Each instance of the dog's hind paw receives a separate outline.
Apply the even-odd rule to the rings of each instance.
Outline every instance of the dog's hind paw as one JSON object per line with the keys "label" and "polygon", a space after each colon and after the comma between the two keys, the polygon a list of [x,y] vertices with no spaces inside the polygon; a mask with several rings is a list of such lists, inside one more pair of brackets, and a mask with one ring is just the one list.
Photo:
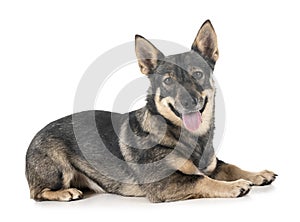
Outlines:
{"label": "dog's hind paw", "polygon": [[75,188],[70,188],[66,189],[53,191],[49,189],[45,189],[40,195],[38,199],[39,200],[49,200],[64,201],[68,201],[77,200],[83,198],[83,193],[79,190]]}
{"label": "dog's hind paw", "polygon": [[83,195],[83,193],[79,190],[75,188],[68,188],[70,189],[62,190],[62,195],[60,200],[64,201],[68,201],[82,199]]}

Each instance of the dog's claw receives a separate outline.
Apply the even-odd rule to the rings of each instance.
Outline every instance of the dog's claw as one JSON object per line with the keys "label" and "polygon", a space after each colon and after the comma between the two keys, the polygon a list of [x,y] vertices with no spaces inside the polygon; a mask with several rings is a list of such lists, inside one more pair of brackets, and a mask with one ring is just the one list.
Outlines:
{"label": "dog's claw", "polygon": [[243,188],[240,189],[240,194],[236,197],[242,197],[249,193],[250,191],[250,189],[246,189],[246,190]]}
{"label": "dog's claw", "polygon": [[254,185],[258,186],[262,186],[269,185],[275,180],[278,175],[272,172],[272,171],[265,170],[257,173],[253,173],[251,177],[249,179]]}

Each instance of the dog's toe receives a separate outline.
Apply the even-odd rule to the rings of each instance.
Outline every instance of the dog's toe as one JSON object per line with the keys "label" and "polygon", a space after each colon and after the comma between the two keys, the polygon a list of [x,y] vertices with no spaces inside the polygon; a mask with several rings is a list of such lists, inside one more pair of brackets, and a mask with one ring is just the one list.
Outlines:
{"label": "dog's toe", "polygon": [[278,175],[271,171],[265,170],[257,173],[253,173],[253,175],[249,178],[253,183],[254,185],[258,186],[262,186],[269,185],[275,180]]}
{"label": "dog's toe", "polygon": [[252,184],[252,182],[245,180],[241,179],[236,181],[231,182],[230,181],[231,189],[229,193],[229,197],[241,197],[246,195],[250,192]]}

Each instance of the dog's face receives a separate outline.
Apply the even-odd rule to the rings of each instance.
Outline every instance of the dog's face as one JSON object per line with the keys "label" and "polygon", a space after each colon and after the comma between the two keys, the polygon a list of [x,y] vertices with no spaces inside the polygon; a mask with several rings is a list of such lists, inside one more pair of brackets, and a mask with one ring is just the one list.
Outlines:
{"label": "dog's face", "polygon": [[212,75],[214,66],[218,56],[218,52],[216,35],[210,22],[206,21],[202,26],[199,31],[192,46],[191,51],[175,55],[165,56],[148,41],[140,36],[136,36],[136,52],[138,59],[141,72],[147,75],[151,82],[150,96],[154,101],[157,111],[167,119],[179,126],[183,126],[188,130],[194,133],[205,133],[209,128],[210,123],[213,116],[214,102],[214,96],[215,90]]}

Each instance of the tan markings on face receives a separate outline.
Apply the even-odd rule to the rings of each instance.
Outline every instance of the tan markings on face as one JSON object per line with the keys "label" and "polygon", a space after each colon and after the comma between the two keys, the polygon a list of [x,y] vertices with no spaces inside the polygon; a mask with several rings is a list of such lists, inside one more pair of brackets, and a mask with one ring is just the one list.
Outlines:
{"label": "tan markings on face", "polygon": [[208,99],[208,103],[207,101],[206,107],[202,113],[202,122],[198,130],[195,131],[195,134],[203,135],[204,134],[210,129],[210,125],[213,117],[214,115],[214,96],[215,92],[214,89],[207,89],[202,92],[202,96],[203,98],[207,97]]}
{"label": "tan markings on face", "polygon": [[166,97],[160,100],[160,88],[158,88],[156,92],[155,98],[155,102],[158,112],[167,119],[171,121],[174,124],[178,126],[181,126],[182,121],[181,120],[178,116],[176,116],[174,112],[170,109],[169,105],[170,103],[173,107],[174,105],[174,99],[170,97]]}

